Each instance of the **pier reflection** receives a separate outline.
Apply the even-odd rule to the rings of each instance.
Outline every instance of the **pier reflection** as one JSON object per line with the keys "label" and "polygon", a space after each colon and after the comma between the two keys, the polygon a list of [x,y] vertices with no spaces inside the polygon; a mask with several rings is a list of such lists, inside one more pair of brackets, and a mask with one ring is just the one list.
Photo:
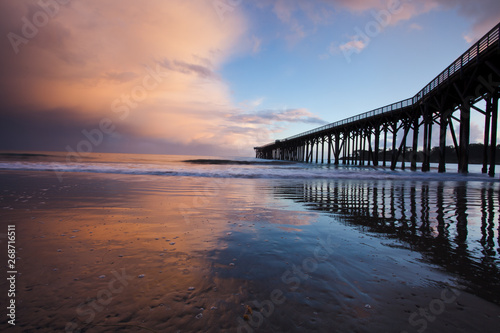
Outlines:
{"label": "pier reflection", "polygon": [[500,304],[500,222],[499,204],[500,194],[496,183],[436,182],[414,182],[335,180],[307,182],[301,185],[275,187],[275,196],[291,199],[314,211],[319,211],[330,215],[340,222],[355,228],[364,233],[392,239],[391,246],[397,246],[422,253],[424,260],[437,265],[454,275],[472,292],[496,304]]}

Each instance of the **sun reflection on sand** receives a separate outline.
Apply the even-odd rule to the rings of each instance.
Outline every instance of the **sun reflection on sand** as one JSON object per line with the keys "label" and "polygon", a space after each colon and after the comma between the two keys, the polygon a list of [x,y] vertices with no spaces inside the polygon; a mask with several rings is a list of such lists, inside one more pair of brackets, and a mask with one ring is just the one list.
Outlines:
{"label": "sun reflection on sand", "polygon": [[[270,207],[272,192],[267,193],[246,184],[213,182],[191,178],[178,179],[151,177],[140,177],[128,182],[124,176],[91,176],[72,177],[61,186],[43,186],[49,188],[45,204],[34,209],[26,202],[23,213],[16,210],[7,213],[6,219],[18,222],[18,233],[29,240],[20,253],[22,271],[28,273],[23,276],[19,299],[23,299],[24,315],[43,307],[42,312],[58,309],[59,326],[62,318],[83,328],[94,323],[110,323],[127,322],[138,315],[149,320],[168,321],[168,327],[181,326],[193,318],[186,313],[196,313],[202,309],[220,309],[230,313],[234,312],[248,282],[237,278],[219,278],[215,270],[231,271],[238,268],[238,258],[230,258],[224,263],[216,254],[227,249],[234,240],[257,235],[272,224],[295,227],[312,223],[317,214]],[[112,302],[100,312],[81,305],[90,299],[98,299],[96,293],[106,287],[114,273],[123,270],[132,279],[121,294],[113,295]],[[43,317],[30,319],[30,325],[42,327],[54,325]],[[91,324],[86,322],[95,311]],[[244,185],[247,191],[238,191]],[[254,183],[247,180],[240,180],[245,183]]]}
{"label": "sun reflection on sand", "polygon": [[[435,236],[423,238],[425,229],[404,227],[422,219],[436,219],[439,233],[443,223],[454,223],[454,211],[450,208],[457,196],[445,196],[445,192],[460,195],[460,188],[437,186],[428,191],[426,184],[408,186],[403,182],[384,182],[375,187],[365,181],[299,182],[258,180],[87,174],[69,174],[60,185],[51,173],[0,173],[4,183],[15,182],[17,188],[3,193],[0,216],[5,223],[16,224],[19,250],[18,306],[19,328],[46,331],[58,330],[108,332],[117,329],[151,329],[158,332],[177,330],[189,331],[232,332],[237,330],[249,305],[255,313],[264,311],[254,304],[272,299],[273,292],[280,291],[283,299],[258,327],[258,331],[304,331],[336,327],[345,332],[373,326],[383,331],[393,327],[408,327],[407,316],[417,307],[426,307],[446,289],[460,290],[459,303],[450,305],[433,327],[444,327],[453,323],[481,325],[479,312],[494,316],[497,306],[465,291],[462,283],[427,259],[437,258],[427,252],[411,251],[391,235],[391,230],[415,231],[414,241],[440,242]],[[478,219],[487,212],[490,221],[498,207],[488,201],[488,189],[474,189],[472,185],[465,196],[472,205],[467,211],[470,219]],[[326,260],[316,260],[316,251],[322,245]],[[477,222],[471,221],[469,237],[476,237]],[[477,190],[483,195],[473,200]],[[423,227],[433,228],[434,221]]]}

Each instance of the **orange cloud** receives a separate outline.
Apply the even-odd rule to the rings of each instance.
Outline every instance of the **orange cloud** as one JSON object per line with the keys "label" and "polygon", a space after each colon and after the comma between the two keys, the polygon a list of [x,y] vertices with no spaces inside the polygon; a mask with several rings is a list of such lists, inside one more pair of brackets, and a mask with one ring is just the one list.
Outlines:
{"label": "orange cloud", "polygon": [[[47,0],[42,3],[53,4],[48,12],[37,1],[0,2],[1,21],[0,31],[4,36],[10,33],[11,39],[3,39],[0,54],[1,65],[0,86],[5,96],[2,112],[22,108],[27,113],[42,113],[57,109],[60,117],[81,122],[82,128],[105,117],[111,119],[118,132],[149,140],[163,140],[182,144],[241,145],[251,149],[255,136],[255,125],[247,126],[248,134],[222,131],[234,125],[226,114],[238,114],[238,110],[232,107],[229,88],[216,73],[233,53],[246,48],[239,42],[246,32],[246,21],[241,12],[235,10],[225,13],[223,21],[211,1],[155,0],[142,3],[133,0],[113,1],[90,0],[86,1]],[[32,24],[38,32],[27,35]],[[61,142],[61,150],[70,143]],[[45,15],[47,22],[39,21]]]}

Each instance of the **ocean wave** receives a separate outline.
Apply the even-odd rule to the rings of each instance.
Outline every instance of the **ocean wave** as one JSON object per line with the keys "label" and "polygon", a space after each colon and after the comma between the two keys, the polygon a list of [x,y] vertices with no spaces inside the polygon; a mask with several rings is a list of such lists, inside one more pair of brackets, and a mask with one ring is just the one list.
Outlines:
{"label": "ocean wave", "polygon": [[455,173],[417,172],[398,170],[393,171],[385,168],[365,167],[334,167],[328,168],[315,165],[299,165],[290,167],[286,165],[253,166],[249,165],[222,165],[218,167],[194,166],[187,164],[181,164],[177,166],[169,165],[102,163],[66,163],[44,162],[33,163],[27,162],[0,162],[0,170],[9,171],[31,171],[54,172],[60,175],[64,173],[91,173],[137,175],[171,176],[186,177],[235,178],[258,179],[341,179],[364,180],[400,180],[423,181],[467,181],[498,182],[499,180],[480,173],[461,174]]}
{"label": "ocean wave", "polygon": [[194,164],[217,165],[288,165],[297,164],[297,162],[287,161],[281,161],[267,160],[259,161],[237,160],[213,159],[195,159],[191,160],[185,160],[181,162]]}
{"label": "ocean wave", "polygon": [[18,158],[25,159],[30,158],[47,157],[51,157],[56,155],[43,154],[41,153],[0,153],[0,159],[4,158],[7,159],[20,159]]}

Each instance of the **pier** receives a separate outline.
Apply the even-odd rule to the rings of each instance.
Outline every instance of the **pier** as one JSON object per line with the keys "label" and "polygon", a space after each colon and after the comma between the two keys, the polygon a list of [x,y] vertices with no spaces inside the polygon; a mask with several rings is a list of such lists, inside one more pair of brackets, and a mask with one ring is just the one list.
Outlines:
{"label": "pier", "polygon": [[295,161],[309,163],[356,165],[390,166],[393,171],[399,166],[404,170],[408,165],[413,170],[429,171],[433,151],[432,140],[433,132],[439,133],[439,144],[437,148],[439,172],[445,172],[447,158],[446,154],[450,146],[458,165],[458,173],[468,173],[471,129],[471,112],[477,112],[484,118],[483,139],[483,165],[482,172],[494,177],[497,142],[498,118],[498,102],[500,95],[500,22],[436,77],[413,97],[283,139],[255,148],[257,158]]}

